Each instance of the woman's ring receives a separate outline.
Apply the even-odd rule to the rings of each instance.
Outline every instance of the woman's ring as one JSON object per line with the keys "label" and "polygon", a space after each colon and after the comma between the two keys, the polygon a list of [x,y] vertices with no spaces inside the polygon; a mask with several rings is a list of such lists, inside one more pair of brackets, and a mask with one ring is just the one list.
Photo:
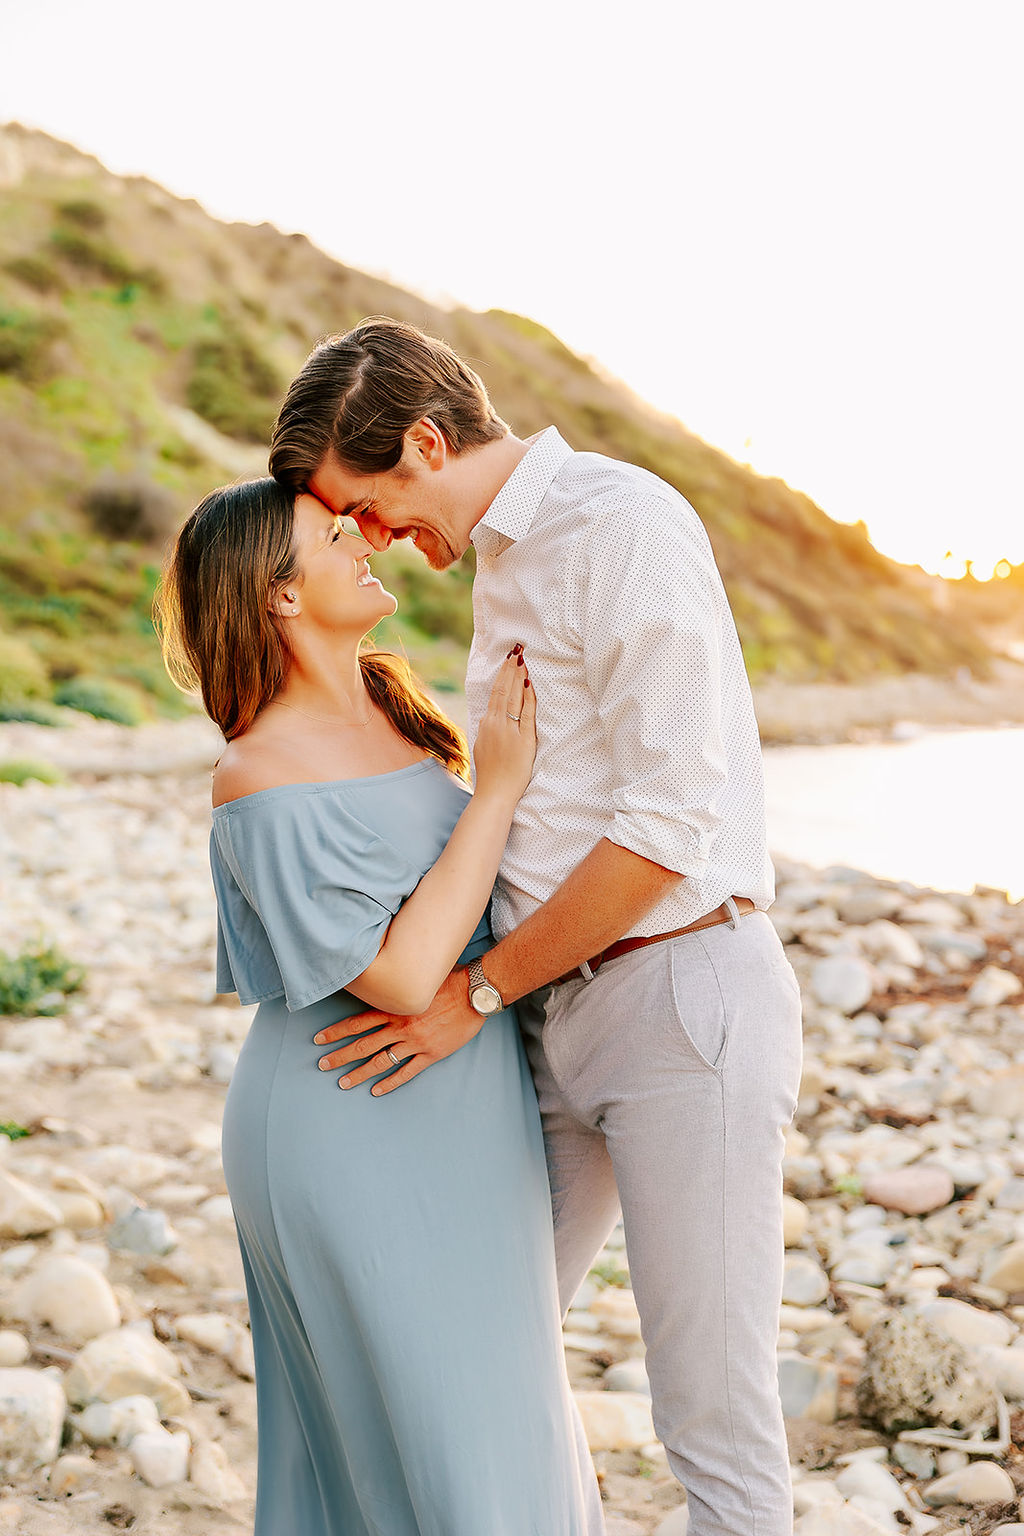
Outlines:
{"label": "woman's ring", "polygon": [[513,714],[507,711],[506,712],[506,717],[516,723],[519,723],[521,719],[521,715]]}
{"label": "woman's ring", "polygon": [[385,1053],[391,1061],[396,1067],[402,1065],[401,1060],[395,1055],[391,1046],[386,1048]]}

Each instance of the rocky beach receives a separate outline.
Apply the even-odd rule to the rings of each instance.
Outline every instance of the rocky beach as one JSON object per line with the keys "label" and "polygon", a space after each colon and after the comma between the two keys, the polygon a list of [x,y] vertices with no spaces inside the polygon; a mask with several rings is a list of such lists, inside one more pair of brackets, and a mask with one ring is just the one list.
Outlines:
{"label": "rocky beach", "polygon": [[[202,720],[136,728],[89,721],[62,731],[25,724],[0,725],[0,761],[44,759],[65,773],[61,783],[0,784],[0,951],[52,944],[85,970],[82,988],[42,999],[40,1016],[0,1017],[0,1236],[0,1536],[133,1531],[138,1536],[222,1536],[251,1529],[256,1437],[252,1355],[240,1266],[218,1152],[223,1095],[252,1012],[213,991],[214,906],[207,865],[209,770],[219,738]],[[995,890],[943,894],[841,868],[814,870],[781,860],[774,920],[803,988],[806,1054],[800,1105],[786,1153],[786,1269],[778,1364],[790,1436],[797,1536],[1024,1532],[1024,908]],[[565,1323],[566,1356],[602,1482],[610,1536],[683,1536],[683,1496],[654,1437],[639,1328],[621,1231],[614,1235]]]}

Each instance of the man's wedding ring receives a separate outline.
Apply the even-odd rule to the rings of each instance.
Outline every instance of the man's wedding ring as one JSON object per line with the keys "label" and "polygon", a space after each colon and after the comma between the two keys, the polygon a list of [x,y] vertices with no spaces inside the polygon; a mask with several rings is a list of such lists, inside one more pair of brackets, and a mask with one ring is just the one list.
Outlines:
{"label": "man's wedding ring", "polygon": [[506,717],[516,723],[519,723],[521,719],[521,715],[516,714],[506,711]]}
{"label": "man's wedding ring", "polygon": [[394,1053],[393,1049],[389,1045],[386,1049],[385,1053],[391,1061],[396,1067],[402,1065],[401,1061]]}

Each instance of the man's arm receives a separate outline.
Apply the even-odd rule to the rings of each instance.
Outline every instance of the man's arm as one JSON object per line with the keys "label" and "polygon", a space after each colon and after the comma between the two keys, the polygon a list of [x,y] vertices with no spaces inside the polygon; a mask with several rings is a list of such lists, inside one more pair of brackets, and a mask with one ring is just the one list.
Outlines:
{"label": "man's arm", "polygon": [[[622,937],[683,877],[603,838],[570,874],[553,895],[481,959],[485,974],[507,1004],[560,976]],[[398,1087],[428,1066],[459,1049],[478,1032],[484,1021],[471,1006],[465,969],[459,967],[445,980],[426,1014],[399,1018],[380,1011],[358,1015],[326,1028],[314,1040],[323,1045],[357,1032],[378,1028],[399,1058],[411,1058],[408,1064],[381,1081],[372,1091],[377,1096]],[[352,1071],[345,1071],[375,1048],[364,1037],[319,1059],[321,1070],[342,1069],[341,1086],[351,1087],[380,1075],[380,1066],[372,1061]]]}

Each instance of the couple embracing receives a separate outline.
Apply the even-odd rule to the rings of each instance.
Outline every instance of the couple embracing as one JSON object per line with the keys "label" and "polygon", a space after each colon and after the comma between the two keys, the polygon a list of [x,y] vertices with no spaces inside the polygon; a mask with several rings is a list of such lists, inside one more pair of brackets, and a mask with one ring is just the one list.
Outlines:
{"label": "couple embracing", "polygon": [[[799,1079],[799,1006],[795,981],[765,911],[772,899],[758,739],[739,643],[704,528],[679,493],[642,469],[572,449],[553,427],[524,442],[495,414],[480,378],[445,344],[389,319],[374,319],[318,346],[289,390],[273,433],[270,478],[215,491],[182,527],[166,576],[161,611],[169,664],[198,687],[227,744],[215,773],[211,856],[219,910],[218,985],[259,1006],[227,1096],[223,1154],[246,1274],[257,1366],[259,1456],[256,1536],[596,1536],[603,1528],[599,1493],[564,1371],[559,1322],[622,1210],[659,1437],[688,1496],[691,1536],[784,1536],[792,1509],[774,1362],[783,1259],[780,1159]],[[368,560],[405,536],[440,570],[475,545],[474,638],[467,679],[475,790],[465,741],[398,658],[366,648],[363,638],[396,607]]]}

